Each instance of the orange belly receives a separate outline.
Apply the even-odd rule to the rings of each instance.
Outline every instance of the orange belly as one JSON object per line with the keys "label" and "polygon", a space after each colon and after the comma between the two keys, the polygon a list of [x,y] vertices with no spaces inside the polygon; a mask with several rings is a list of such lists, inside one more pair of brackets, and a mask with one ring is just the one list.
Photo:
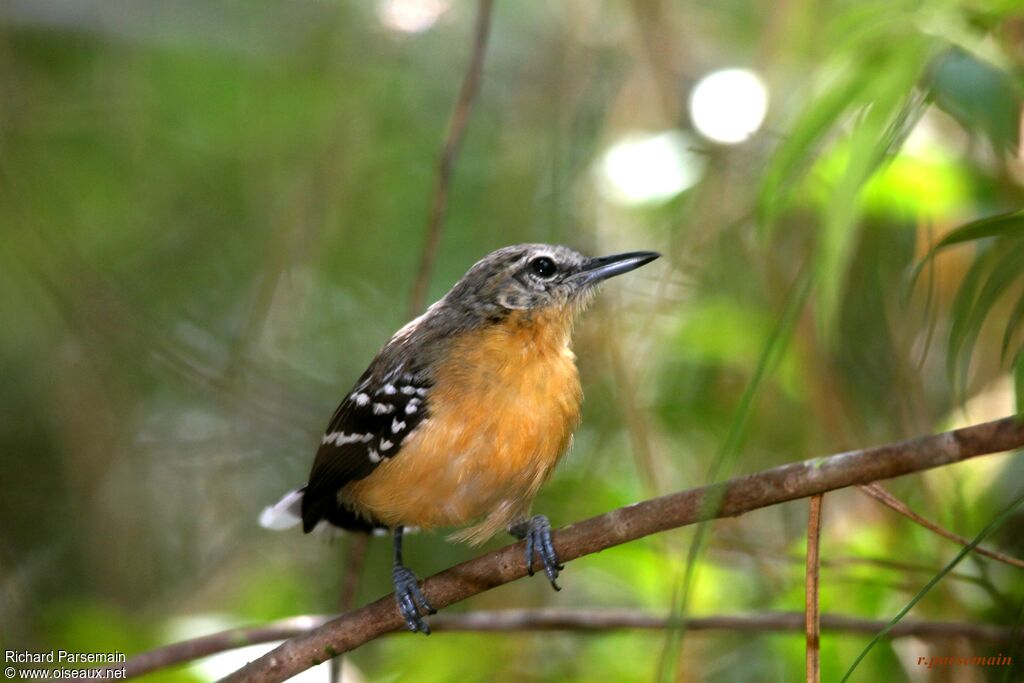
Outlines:
{"label": "orange belly", "polygon": [[573,354],[569,348],[569,320],[512,315],[509,320],[481,331],[473,331],[454,341],[449,361],[437,369],[429,400],[429,417],[407,438],[398,455],[381,463],[369,476],[344,488],[340,498],[351,507],[388,525],[412,525],[427,528],[461,526],[480,519],[478,524],[452,537],[479,544],[526,515],[537,492],[567,448],[578,420],[582,396]]}

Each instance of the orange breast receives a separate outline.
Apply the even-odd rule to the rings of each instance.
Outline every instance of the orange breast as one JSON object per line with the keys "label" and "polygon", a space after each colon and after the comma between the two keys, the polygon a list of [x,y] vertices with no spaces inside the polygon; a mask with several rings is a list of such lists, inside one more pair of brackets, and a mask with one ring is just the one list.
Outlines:
{"label": "orange breast", "polygon": [[349,486],[342,494],[350,505],[389,525],[412,525],[428,528],[464,525],[480,519],[480,523],[455,535],[456,539],[480,543],[528,513],[533,498],[566,449],[578,420],[582,396],[574,356],[569,347],[571,319],[569,313],[551,312],[540,315],[513,314],[506,321],[455,339],[447,362],[438,368],[429,400],[430,417],[408,438],[397,456],[378,465],[371,475]]}

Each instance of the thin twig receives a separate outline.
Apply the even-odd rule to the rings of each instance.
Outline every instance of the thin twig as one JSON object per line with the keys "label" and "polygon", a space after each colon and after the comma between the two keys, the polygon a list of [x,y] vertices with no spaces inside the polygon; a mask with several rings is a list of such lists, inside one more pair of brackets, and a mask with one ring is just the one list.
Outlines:
{"label": "thin twig", "polygon": [[[437,615],[431,623],[438,626],[437,631],[460,632],[503,632],[562,631],[582,633],[629,629],[644,630],[662,630],[671,626],[681,627],[689,631],[719,631],[757,633],[777,631],[799,633],[804,629],[803,615],[798,612],[770,612],[754,614],[691,617],[676,621],[667,615],[634,610],[521,609],[517,610],[485,611],[448,615]],[[995,642],[1007,642],[1014,635],[1011,628],[987,624],[935,621],[905,620],[889,633],[889,637],[958,637]],[[821,627],[830,631],[874,634],[887,622],[843,615],[821,614]]]}
{"label": "thin twig", "polygon": [[[692,489],[637,503],[564,527],[553,535],[555,549],[560,559],[568,561],[659,532],[688,525],[704,519],[739,515],[753,510],[834,490],[938,467],[981,455],[1024,447],[1024,422],[1015,417],[1006,418],[936,435],[794,463],[717,484]],[[404,628],[404,623],[396,608],[393,593],[374,602],[335,619],[302,636],[294,638],[223,679],[227,683],[247,682],[258,683],[281,682],[327,659],[352,650],[388,632]],[[427,578],[421,587],[433,607],[440,609],[525,576],[522,541],[463,563]],[[720,503],[712,509],[705,503],[710,499]]]}
{"label": "thin twig", "polygon": [[339,600],[339,612],[349,611],[353,606],[372,536],[360,533],[351,535],[348,545],[346,556],[346,569],[342,585],[342,590]]}
{"label": "thin twig", "polygon": [[490,29],[493,0],[479,0],[475,29],[472,55],[461,85],[453,113],[449,121],[448,131],[438,162],[432,204],[428,220],[424,245],[418,270],[411,289],[409,317],[417,316],[424,307],[430,276],[440,243],[443,222],[454,166],[476,96],[479,90]]}
{"label": "thin twig", "polygon": [[[125,669],[124,678],[132,678],[182,663],[199,659],[222,652],[253,645],[283,640],[303,634],[330,621],[334,616],[322,615],[306,615],[287,618],[256,627],[231,629],[175,643],[139,654],[116,666],[99,667],[97,671]],[[110,679],[110,675],[103,677],[97,676],[89,680]]]}
{"label": "thin twig", "polygon": [[[428,220],[425,240],[419,268],[410,293],[408,310],[409,318],[418,315],[424,306],[427,288],[440,241],[441,232],[454,165],[480,84],[490,29],[493,0],[479,0],[472,54],[458,94],[438,163],[433,198]],[[369,543],[369,536],[359,534],[349,542],[348,563],[338,607],[342,613],[349,610],[354,599]],[[331,673],[331,683],[337,683],[340,679],[340,658],[336,658]]]}
{"label": "thin twig", "polygon": [[810,497],[809,508],[807,542],[805,606],[806,664],[806,683],[820,683],[820,631],[821,625],[819,595],[819,570],[821,511],[823,499],[822,494]]}
{"label": "thin twig", "polygon": [[[348,537],[346,557],[346,568],[343,577],[338,605],[338,613],[344,613],[352,609],[358,589],[359,583],[365,566],[365,562],[372,536],[368,534],[353,534]],[[343,680],[342,673],[344,658],[338,657],[333,659],[330,674],[330,683],[339,683]]]}
{"label": "thin twig", "polygon": [[[880,485],[875,483],[858,486],[859,490],[872,498],[927,529],[962,546],[969,544],[971,540],[959,535],[919,515]],[[1024,568],[1024,560],[979,546],[974,548],[974,552],[1004,563],[1020,568]]]}
{"label": "thin twig", "polygon": [[[479,90],[490,29],[493,0],[479,0],[472,54],[458,94],[454,110],[449,121],[448,130],[438,163],[432,203],[428,219],[426,235],[418,271],[410,293],[408,312],[410,318],[418,315],[424,307],[427,289],[440,241],[442,227],[454,166],[476,96]],[[359,535],[350,543],[349,564],[342,590],[340,605],[342,613],[350,609],[362,570],[369,543],[369,536]],[[340,679],[340,669],[336,667],[332,669],[332,683]]]}
{"label": "thin twig", "polygon": [[[434,616],[431,622],[433,632],[491,632],[495,633],[557,631],[585,634],[621,630],[662,630],[672,626],[690,631],[755,633],[772,632],[801,632],[804,626],[801,613],[794,612],[772,612],[737,615],[715,615],[689,618],[681,622],[669,615],[630,609],[593,610],[589,609],[518,609],[514,610],[484,611]],[[253,645],[274,642],[304,634],[336,617],[325,615],[312,615],[289,618],[254,628],[231,629],[164,646],[133,657],[123,664],[127,679],[222,652]],[[888,634],[891,638],[914,636],[924,638],[960,637],[986,642],[1008,642],[1013,636],[1012,629],[990,624],[905,620]],[[875,634],[885,626],[885,622],[844,615],[821,615],[821,625],[826,631]]]}
{"label": "thin twig", "polygon": [[[837,555],[830,558],[818,560],[821,567],[842,569],[848,566],[866,566],[905,573],[920,573],[933,575],[940,570],[939,566],[894,560],[886,557],[861,555]],[[802,556],[783,554],[774,554],[769,550],[759,546],[734,546],[717,539],[713,552],[728,554],[741,554],[757,561],[767,561],[779,563],[806,565],[806,558]],[[955,572],[950,572],[946,578],[980,586],[983,580],[973,575]],[[858,577],[850,577],[850,581],[856,581]]]}
{"label": "thin twig", "polygon": [[[425,240],[418,271],[410,292],[408,312],[409,318],[418,315],[424,307],[427,289],[440,241],[443,222],[455,162],[462,142],[474,101],[479,90],[490,29],[493,0],[479,0],[471,57],[458,94],[454,110],[449,121],[448,130],[438,163],[432,203],[428,220]],[[369,536],[359,535],[349,543],[349,561],[340,599],[340,608],[343,613],[350,609],[362,571],[369,543]],[[336,683],[340,680],[340,663],[331,669],[331,682]],[[341,662],[341,658],[336,658],[336,662]]]}

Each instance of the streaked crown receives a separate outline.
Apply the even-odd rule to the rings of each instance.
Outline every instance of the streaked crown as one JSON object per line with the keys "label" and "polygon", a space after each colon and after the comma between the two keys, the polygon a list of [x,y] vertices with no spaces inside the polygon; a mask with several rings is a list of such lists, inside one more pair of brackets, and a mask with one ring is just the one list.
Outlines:
{"label": "streaked crown", "polygon": [[633,270],[659,257],[657,252],[634,252],[593,259],[565,246],[542,244],[521,244],[503,248],[491,253],[476,263],[445,297],[447,304],[468,303],[482,309],[496,309],[501,311],[528,310],[582,303],[600,282],[611,277]]}

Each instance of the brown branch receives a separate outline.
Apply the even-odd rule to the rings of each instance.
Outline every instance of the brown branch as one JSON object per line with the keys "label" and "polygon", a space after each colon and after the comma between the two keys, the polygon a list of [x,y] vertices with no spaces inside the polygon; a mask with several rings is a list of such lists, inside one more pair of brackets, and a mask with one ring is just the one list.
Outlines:
{"label": "brown branch", "polygon": [[[859,490],[872,498],[927,529],[962,546],[968,545],[972,540],[959,535],[917,514],[904,503],[880,485],[872,483],[859,486]],[[1024,560],[996,551],[978,546],[972,551],[990,558],[1019,568],[1024,568]]]}
{"label": "brown branch", "polygon": [[[522,632],[557,631],[583,634],[622,630],[663,630],[670,627],[683,628],[692,632],[799,632],[803,630],[801,615],[795,612],[771,612],[754,614],[693,617],[680,620],[667,615],[629,609],[516,609],[496,611],[485,611],[435,616],[430,623],[434,632]],[[302,635],[335,617],[314,615],[289,618],[258,627],[232,629],[165,646],[136,656],[123,663],[128,679],[222,652],[252,645],[267,643]],[[1008,642],[1013,636],[1013,629],[990,624],[932,621],[904,620],[887,635],[892,638],[909,637],[935,638],[952,637],[991,642]],[[821,627],[828,631],[867,634],[874,634],[883,629],[887,622],[842,615],[821,615]]]}
{"label": "brown branch", "polygon": [[805,616],[806,652],[806,683],[820,683],[820,634],[821,622],[819,596],[819,571],[821,512],[824,495],[815,495],[810,498],[808,521],[808,533],[805,582]]}
{"label": "brown branch", "polygon": [[475,98],[479,90],[490,29],[493,0],[479,0],[475,29],[473,51],[457,97],[455,107],[449,122],[448,130],[438,163],[432,203],[428,220],[425,240],[418,270],[411,289],[409,317],[417,316],[424,307],[430,276],[440,243],[442,226],[455,162],[465,131]]}
{"label": "brown branch", "polygon": [[[712,518],[735,516],[749,511],[842,488],[934,468],[981,455],[1024,447],[1024,421],[1010,417],[945,433],[790,464],[720,483],[683,491],[631,505],[564,527],[554,534],[554,544],[559,557],[565,562],[652,534]],[[296,637],[223,679],[229,683],[283,681],[324,660],[352,650],[382,634],[405,627],[395,605],[393,593],[335,619],[306,634]],[[522,560],[523,545],[521,541],[453,567],[425,579],[421,588],[433,606],[440,609],[524,576],[527,570]],[[708,510],[702,503],[709,498],[721,502],[717,510]]]}

